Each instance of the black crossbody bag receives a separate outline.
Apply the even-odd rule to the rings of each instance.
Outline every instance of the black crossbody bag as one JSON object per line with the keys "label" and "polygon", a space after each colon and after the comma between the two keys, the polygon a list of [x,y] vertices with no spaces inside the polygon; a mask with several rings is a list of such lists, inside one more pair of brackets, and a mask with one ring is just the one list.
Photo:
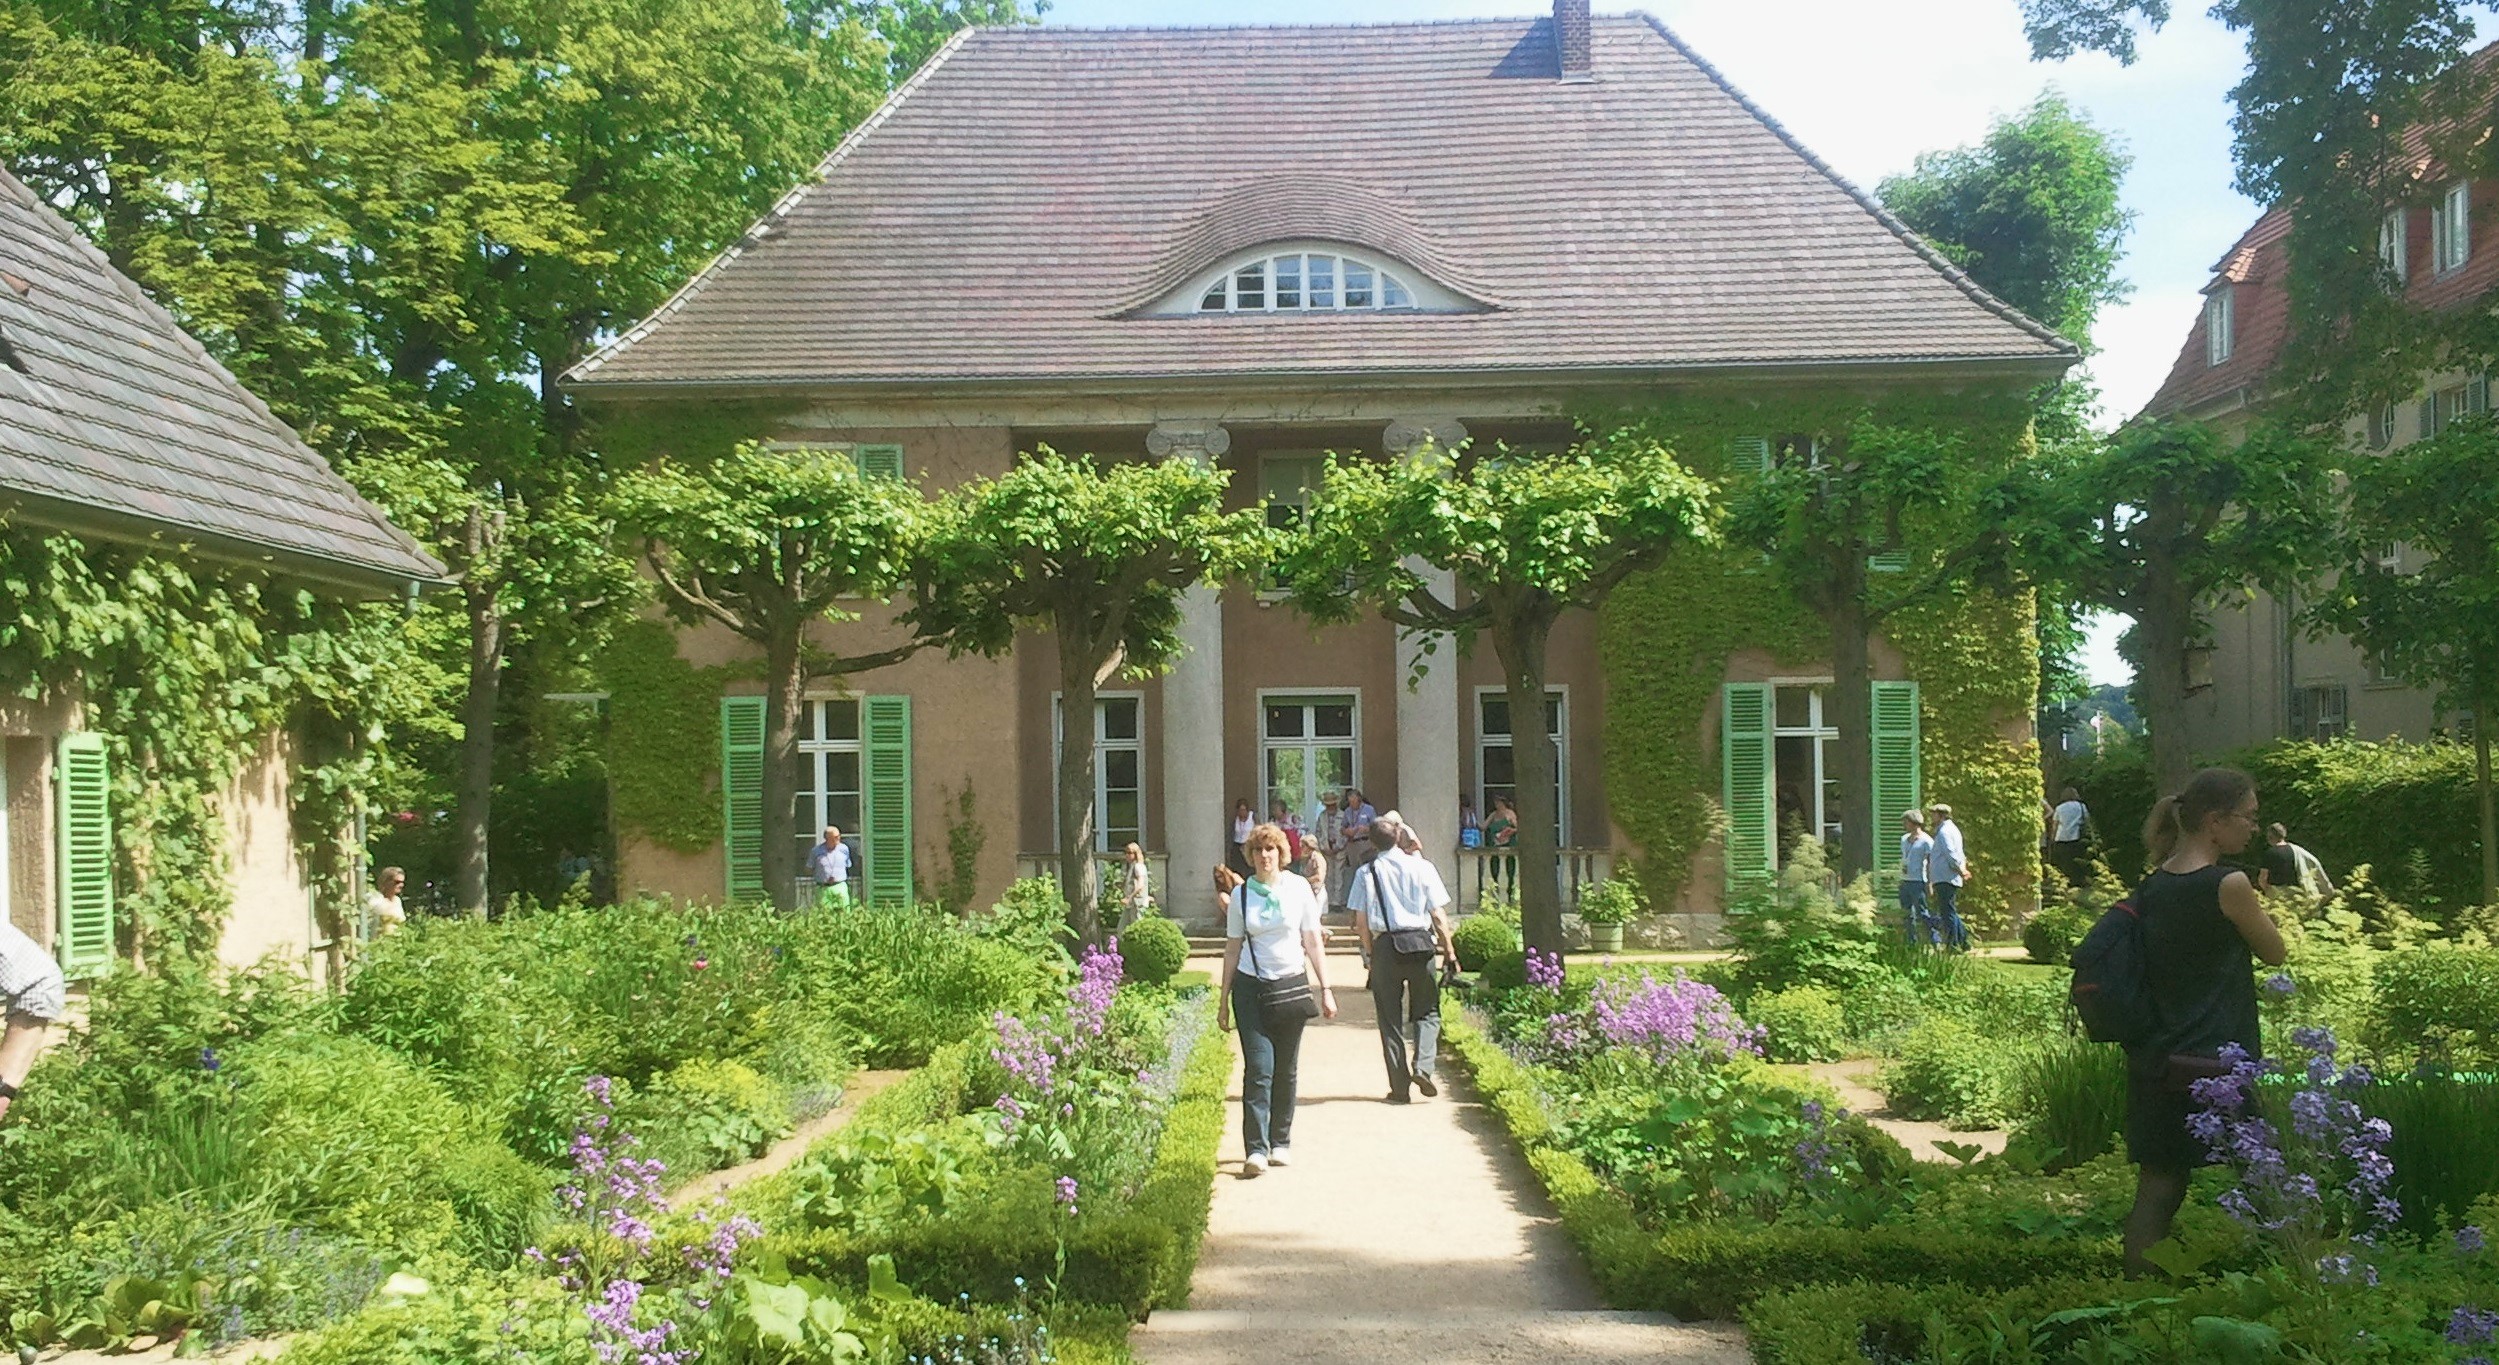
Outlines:
{"label": "black crossbody bag", "polygon": [[1246,904],[1247,889],[1245,884],[1235,891],[1240,900],[1243,923],[1243,948],[1249,959],[1252,978],[1260,1012],[1262,1018],[1315,1018],[1321,1014],[1321,1007],[1311,987],[1307,971],[1272,980],[1259,975],[1258,962]]}
{"label": "black crossbody bag", "polygon": [[[1374,937],[1390,951],[1402,955],[1430,955],[1437,951],[1437,940],[1429,927],[1421,929],[1389,929]],[[1374,906],[1384,924],[1393,924],[1393,919],[1383,893],[1376,861],[1366,866],[1374,896]]]}

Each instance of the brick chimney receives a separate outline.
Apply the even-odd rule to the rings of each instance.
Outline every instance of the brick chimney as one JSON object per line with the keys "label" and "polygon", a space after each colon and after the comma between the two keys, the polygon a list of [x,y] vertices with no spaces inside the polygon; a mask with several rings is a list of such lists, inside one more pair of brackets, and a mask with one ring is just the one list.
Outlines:
{"label": "brick chimney", "polygon": [[1554,0],[1553,19],[1556,46],[1559,56],[1559,78],[1566,83],[1593,80],[1590,0]]}

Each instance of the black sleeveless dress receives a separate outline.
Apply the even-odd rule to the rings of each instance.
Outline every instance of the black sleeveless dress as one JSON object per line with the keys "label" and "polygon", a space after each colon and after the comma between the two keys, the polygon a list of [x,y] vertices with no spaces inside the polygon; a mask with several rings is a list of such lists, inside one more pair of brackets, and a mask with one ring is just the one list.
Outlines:
{"label": "black sleeveless dress", "polygon": [[2218,864],[2189,873],[2154,872],[2136,889],[2135,904],[2142,917],[2150,990],[2162,1024],[2152,1041],[2130,1052],[2126,1136],[2130,1159],[2139,1164],[2177,1170],[2206,1163],[2205,1147],[2187,1132],[2186,1119],[2198,1107],[2182,1086],[2168,1084],[2168,1058],[2173,1054],[2216,1055],[2224,1044],[2235,1042],[2255,1056],[2261,1049],[2252,953],[2240,931],[2221,911],[2219,886],[2236,868]]}

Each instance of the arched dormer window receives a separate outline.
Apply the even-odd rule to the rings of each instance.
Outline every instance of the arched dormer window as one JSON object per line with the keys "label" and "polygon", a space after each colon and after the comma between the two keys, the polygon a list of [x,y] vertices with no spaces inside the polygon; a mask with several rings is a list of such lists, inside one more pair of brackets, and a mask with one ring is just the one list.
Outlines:
{"label": "arched dormer window", "polygon": [[1365,311],[1414,309],[1419,306],[1415,290],[1400,273],[1370,259],[1340,250],[1292,250],[1263,254],[1229,265],[1198,288],[1195,311],[1202,313],[1302,311]]}

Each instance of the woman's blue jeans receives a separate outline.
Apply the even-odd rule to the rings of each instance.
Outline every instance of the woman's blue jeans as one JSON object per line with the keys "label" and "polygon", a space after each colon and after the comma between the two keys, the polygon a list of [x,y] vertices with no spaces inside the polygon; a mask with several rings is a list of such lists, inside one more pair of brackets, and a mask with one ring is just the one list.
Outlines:
{"label": "woman's blue jeans", "polygon": [[1307,1020],[1298,1015],[1268,1019],[1259,1007],[1257,978],[1246,971],[1235,975],[1231,999],[1243,1056],[1242,1125],[1244,1150],[1247,1155],[1264,1155],[1289,1144],[1296,1100],[1298,1056]]}

